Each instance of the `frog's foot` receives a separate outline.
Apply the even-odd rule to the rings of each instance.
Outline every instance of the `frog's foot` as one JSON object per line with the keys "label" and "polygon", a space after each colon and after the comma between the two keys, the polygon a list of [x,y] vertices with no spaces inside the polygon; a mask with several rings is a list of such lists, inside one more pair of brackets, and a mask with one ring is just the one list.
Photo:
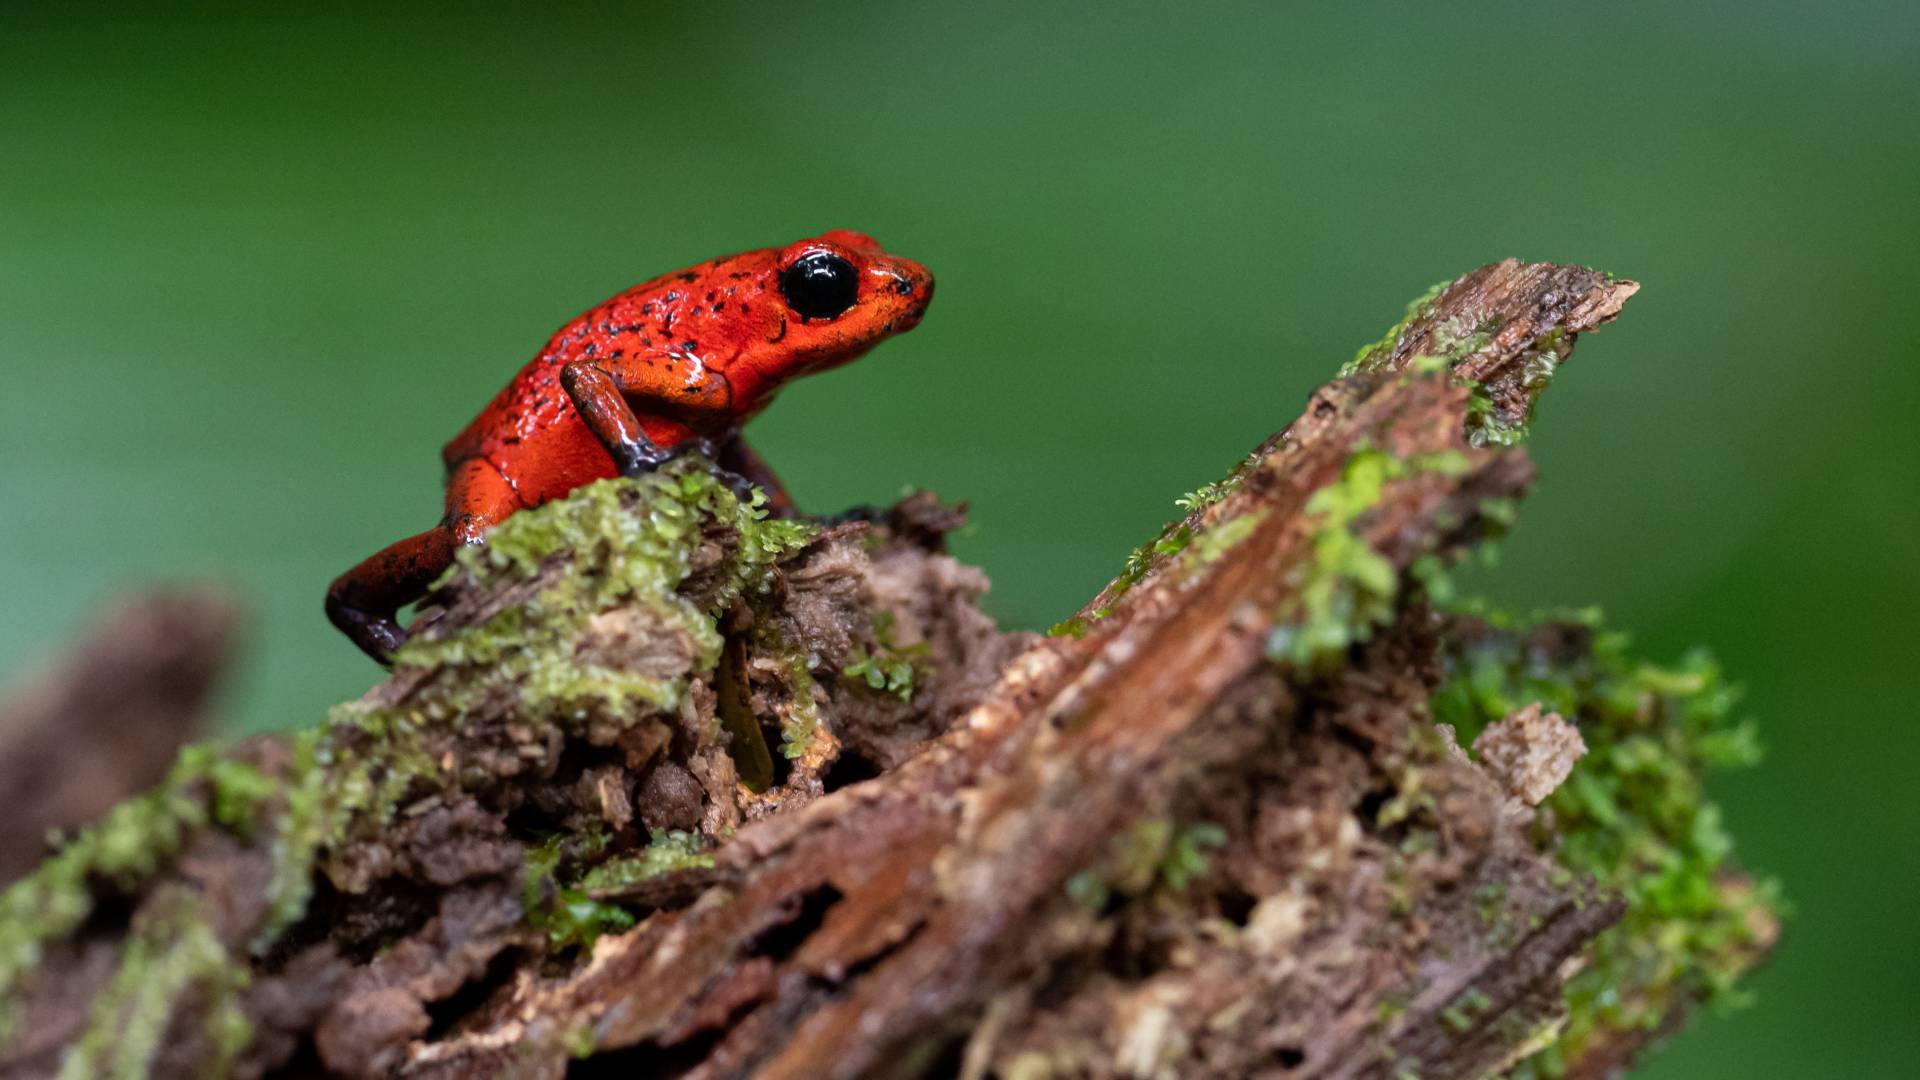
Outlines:
{"label": "frog's foot", "polygon": [[[326,618],[363,652],[387,666],[394,662],[394,653],[407,642],[407,631],[399,623],[399,609],[418,599],[453,560],[454,531],[441,524],[374,552],[326,588]],[[473,470],[465,464],[454,480]]]}
{"label": "frog's foot", "polygon": [[327,596],[326,611],[330,621],[367,655],[383,665],[390,665],[393,656],[408,639],[408,632],[391,616],[384,616],[356,608],[347,603],[333,590]]}
{"label": "frog's foot", "polygon": [[647,443],[644,447],[626,446],[613,454],[618,472],[622,477],[633,479],[649,475],[676,456],[674,452]]}

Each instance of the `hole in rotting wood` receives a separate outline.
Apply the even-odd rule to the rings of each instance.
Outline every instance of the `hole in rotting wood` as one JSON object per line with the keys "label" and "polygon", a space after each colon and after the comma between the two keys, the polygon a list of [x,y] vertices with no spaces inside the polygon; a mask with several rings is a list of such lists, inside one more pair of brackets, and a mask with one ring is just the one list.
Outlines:
{"label": "hole in rotting wood", "polygon": [[770,724],[763,721],[760,726],[762,734],[770,748],[776,748],[770,755],[771,776],[767,788],[774,790],[784,788],[793,770],[794,760],[785,753],[782,744],[782,733],[777,722]]}
{"label": "hole in rotting wood", "polygon": [[789,897],[782,905],[783,910],[778,920],[762,930],[744,951],[744,955],[761,955],[778,962],[788,958],[823,922],[827,911],[844,896],[841,891],[830,884],[822,883],[812,890]]}
{"label": "hole in rotting wood", "polygon": [[1284,1069],[1294,1069],[1304,1064],[1306,1057],[1304,1050],[1294,1046],[1283,1046],[1274,1052],[1275,1063]]}
{"label": "hole in rotting wood", "polygon": [[510,797],[498,800],[487,809],[502,815],[509,832],[519,838],[536,842],[557,832],[567,832],[578,819],[598,817],[602,811],[597,801],[579,782],[588,770],[604,766],[623,764],[621,753],[617,748],[591,746],[577,742],[566,745],[546,776],[517,785],[509,785]]}
{"label": "hole in rotting wood", "polygon": [[437,898],[432,890],[418,882],[399,877],[386,879],[382,887],[363,894],[343,893],[335,888],[325,874],[316,872],[311,896],[301,919],[284,933],[263,962],[263,970],[277,971],[291,958],[319,941],[329,941],[349,962],[364,963],[386,947],[415,933],[434,915]]}
{"label": "hole in rotting wood", "polygon": [[1369,791],[1363,795],[1354,808],[1354,815],[1364,829],[1371,829],[1378,820],[1380,813],[1394,793],[1391,789],[1378,789]]}
{"label": "hole in rotting wood", "polygon": [[1238,886],[1228,886],[1216,898],[1221,916],[1236,926],[1245,928],[1258,899]]}
{"label": "hole in rotting wood", "polygon": [[668,1080],[683,1076],[705,1062],[726,1033],[725,1029],[705,1031],[683,1042],[664,1047],[650,1041],[569,1062],[565,1076],[571,1080]]}
{"label": "hole in rotting wood", "polygon": [[424,1003],[431,1024],[425,1038],[429,1043],[447,1036],[457,1023],[485,1005],[501,988],[512,981],[518,968],[518,951],[513,949],[503,949],[494,955],[480,974],[468,980],[450,995],[440,1000]]}
{"label": "hole in rotting wood", "polygon": [[822,778],[824,791],[832,792],[853,784],[878,777],[882,771],[879,765],[859,754],[843,749],[840,755],[830,766]]}
{"label": "hole in rotting wood", "polygon": [[326,1068],[318,1052],[313,1034],[311,1032],[300,1035],[292,1056],[273,1071],[272,1075],[281,1080],[325,1080],[335,1075]]}
{"label": "hole in rotting wood", "polygon": [[930,1054],[930,1059],[926,1068],[920,1075],[940,1078],[961,1076],[965,1061],[965,1054],[969,1041],[965,1034],[956,1036],[948,1037],[938,1049]]}

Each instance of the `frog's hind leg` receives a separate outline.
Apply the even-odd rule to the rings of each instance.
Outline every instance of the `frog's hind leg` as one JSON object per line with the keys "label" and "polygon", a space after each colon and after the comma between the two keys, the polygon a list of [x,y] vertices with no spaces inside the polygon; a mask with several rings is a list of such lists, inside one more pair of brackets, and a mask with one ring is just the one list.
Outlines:
{"label": "frog's hind leg", "polygon": [[327,591],[326,611],[333,624],[376,661],[386,664],[409,636],[395,619],[400,608],[423,597],[434,580],[452,563],[455,548],[480,542],[488,528],[523,506],[517,495],[501,473],[484,459],[471,458],[456,465],[447,487],[448,513],[436,527],[389,545],[336,579]]}
{"label": "frog's hind leg", "polygon": [[423,595],[428,585],[451,563],[453,546],[450,533],[443,524],[392,544],[352,568],[333,582],[326,595],[326,611],[330,621],[363,651],[384,665],[408,637],[395,618],[400,608]]}

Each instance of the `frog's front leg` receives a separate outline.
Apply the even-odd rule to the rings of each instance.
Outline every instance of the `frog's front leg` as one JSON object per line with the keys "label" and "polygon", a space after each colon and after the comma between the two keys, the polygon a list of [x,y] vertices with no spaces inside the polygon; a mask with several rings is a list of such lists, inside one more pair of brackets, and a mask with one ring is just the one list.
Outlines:
{"label": "frog's front leg", "polygon": [[408,639],[408,632],[396,621],[399,609],[424,597],[431,585],[452,562],[456,548],[480,542],[487,529],[521,507],[520,500],[500,472],[484,459],[470,458],[457,464],[447,484],[447,514],[436,527],[391,544],[340,576],[330,585],[325,604],[329,620],[363,651],[382,664],[390,663],[393,653]]}
{"label": "frog's front leg", "polygon": [[670,458],[669,451],[657,445],[647,434],[627,399],[619,381],[607,371],[592,363],[576,362],[565,365],[560,374],[561,384],[586,426],[608,452],[621,476],[634,477],[653,471]]}
{"label": "frog's front leg", "polygon": [[[586,426],[608,451],[621,475],[632,477],[652,471],[680,452],[696,451],[707,459],[714,474],[745,500],[762,477],[773,481],[767,488],[770,500],[784,496],[772,474],[749,449],[741,459],[734,451],[740,445],[730,410],[732,389],[722,374],[700,367],[692,377],[678,375],[670,368],[616,362],[607,366],[581,360],[562,368],[561,383]],[[659,446],[647,433],[630,403],[632,398],[659,402],[662,414],[687,418],[693,433],[668,447]],[[718,436],[698,432],[722,431]]]}

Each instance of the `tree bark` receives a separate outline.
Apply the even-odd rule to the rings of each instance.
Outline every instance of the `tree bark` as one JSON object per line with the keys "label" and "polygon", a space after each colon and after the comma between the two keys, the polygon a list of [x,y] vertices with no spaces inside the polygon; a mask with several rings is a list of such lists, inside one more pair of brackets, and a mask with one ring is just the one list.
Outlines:
{"label": "tree bark", "polygon": [[[213,933],[249,976],[227,999],[253,1037],[223,1062],[243,1073],[322,1067],[349,1074],[557,1076],[615,1070],[684,1077],[1476,1077],[1508,1070],[1556,1038],[1584,949],[1629,910],[1622,897],[1556,859],[1553,812],[1534,808],[1579,756],[1575,728],[1535,708],[1488,733],[1477,763],[1429,713],[1466,627],[1429,604],[1444,564],[1500,528],[1533,472],[1516,441],[1539,391],[1580,334],[1613,318],[1637,286],[1580,268],[1506,262],[1473,271],[1428,299],[1226,479],[1204,491],[1055,637],[998,636],[971,606],[985,581],[938,550],[954,519],[916,498],[873,529],[842,525],[772,558],[769,584],[744,588],[737,568],[755,528],[709,514],[670,589],[695,612],[717,612],[718,641],[640,594],[578,599],[610,554],[598,542],[551,553],[500,579],[475,563],[449,583],[417,655],[321,738],[320,783],[385,783],[395,725],[412,724],[405,760],[429,763],[378,815],[353,802],[313,855],[314,895],[277,931],[265,893],[300,802],[266,800],[274,828],[201,826],[168,864],[116,890],[131,918],[98,918],[51,944],[23,995],[43,1028],[4,1057],[21,1074],[50,1072],[98,1017],[114,961],[162,896],[186,883],[211,903]],[[553,675],[517,614],[561,593],[592,609],[566,615],[566,664],[651,680],[621,697],[601,686],[551,709]],[[191,1074],[218,1054],[199,999],[162,1016],[170,1040],[151,1068]],[[244,760],[298,787],[298,748],[255,743]],[[1589,1076],[1631,1059],[1635,1035],[1594,1040]],[[639,521],[665,495],[618,494],[611,511]],[[622,858],[658,858],[641,872],[595,873]],[[1772,940],[1759,926],[1739,962],[1754,962]],[[647,696],[678,677],[685,693]]]}

